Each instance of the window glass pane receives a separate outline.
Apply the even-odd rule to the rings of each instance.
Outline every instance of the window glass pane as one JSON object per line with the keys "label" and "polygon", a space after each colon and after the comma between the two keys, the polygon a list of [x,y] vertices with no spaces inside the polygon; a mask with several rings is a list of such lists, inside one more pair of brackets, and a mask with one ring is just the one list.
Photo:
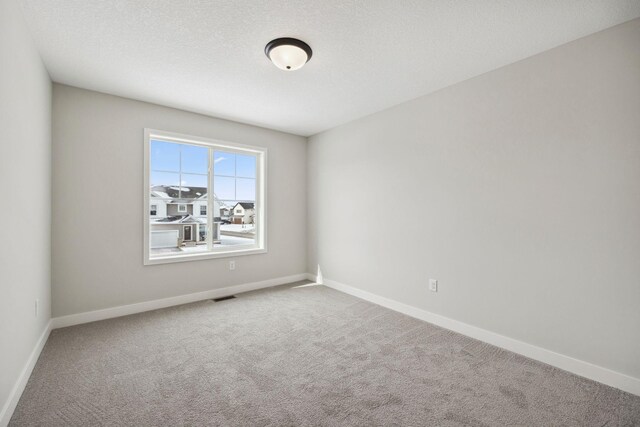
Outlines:
{"label": "window glass pane", "polygon": [[[252,178],[256,178],[256,157],[247,155],[236,155],[236,176],[241,177]],[[242,198],[239,195],[238,198]]]}
{"label": "window glass pane", "polygon": [[214,175],[235,176],[235,159],[236,155],[230,153],[219,151],[214,151]]}
{"label": "window glass pane", "polygon": [[225,200],[235,200],[235,178],[214,176],[214,189],[215,195],[218,199]]}
{"label": "window glass pane", "polygon": [[255,179],[240,178],[236,178],[236,197],[238,200],[251,201],[255,201],[255,197],[256,183]]}
{"label": "window glass pane", "polygon": [[181,145],[181,151],[182,173],[191,173],[208,174],[208,148],[204,147],[188,145]]}
{"label": "window glass pane", "polygon": [[208,166],[210,149],[206,147],[158,141],[151,141],[150,158],[151,168],[150,179],[153,201],[157,208],[150,222],[150,257],[207,251],[207,219],[206,199],[208,192]]}
{"label": "window glass pane", "polygon": [[[155,187],[174,187],[177,189],[180,183],[180,174],[178,173],[159,172],[155,171],[151,171],[150,178],[150,183],[152,191],[161,191],[166,192],[167,189],[159,188],[153,188]],[[162,197],[168,197],[166,196],[159,196]]]}
{"label": "window glass pane", "polygon": [[171,171],[178,172],[180,167],[180,144],[177,144],[159,141],[151,141],[150,158],[150,166],[152,170]]}
{"label": "window glass pane", "polygon": [[256,243],[256,213],[255,204],[251,202],[231,200],[224,200],[221,209],[221,220],[218,226],[220,237],[219,242],[214,242],[214,246],[227,246],[250,245]]}

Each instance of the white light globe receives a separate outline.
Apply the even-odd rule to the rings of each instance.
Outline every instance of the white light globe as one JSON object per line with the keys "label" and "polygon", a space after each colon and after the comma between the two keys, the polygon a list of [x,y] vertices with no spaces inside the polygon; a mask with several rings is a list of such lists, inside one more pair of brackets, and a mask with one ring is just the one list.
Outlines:
{"label": "white light globe", "polygon": [[273,48],[269,53],[269,57],[274,64],[279,68],[286,71],[291,71],[299,69],[307,62],[308,58],[307,53],[302,49],[296,46],[290,45],[283,45]]}

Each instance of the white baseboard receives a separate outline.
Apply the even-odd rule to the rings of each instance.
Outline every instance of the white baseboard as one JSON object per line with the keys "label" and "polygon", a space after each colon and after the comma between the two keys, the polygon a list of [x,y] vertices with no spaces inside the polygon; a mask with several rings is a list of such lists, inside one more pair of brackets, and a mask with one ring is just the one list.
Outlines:
{"label": "white baseboard", "polygon": [[131,304],[75,314],[52,318],[52,329],[60,328],[139,313],[183,304],[210,299],[224,297],[244,292],[261,289],[303,280],[307,278],[307,273],[293,275],[261,281],[243,284],[173,297]]}
{"label": "white baseboard", "polygon": [[[578,375],[619,389],[640,396],[640,379],[636,378],[605,368],[508,337],[409,305],[325,278],[324,285],[334,289],[387,308],[482,341],[527,357]],[[315,276],[307,273],[310,281]]]}
{"label": "white baseboard", "polygon": [[20,398],[25,388],[29,378],[34,368],[42,350],[48,338],[52,328],[52,321],[50,320],[47,324],[31,353],[5,403],[0,412],[0,427],[5,427],[8,425],[11,418]]}

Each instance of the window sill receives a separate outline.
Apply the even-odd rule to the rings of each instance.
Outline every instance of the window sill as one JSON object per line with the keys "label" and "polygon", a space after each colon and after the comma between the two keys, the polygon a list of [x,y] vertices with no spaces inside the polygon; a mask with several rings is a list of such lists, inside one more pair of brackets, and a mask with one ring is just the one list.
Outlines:
{"label": "window sill", "polygon": [[194,261],[210,259],[234,257],[267,253],[267,248],[260,248],[252,247],[247,249],[238,249],[222,250],[214,252],[198,253],[173,254],[165,256],[156,256],[151,258],[145,254],[144,265],[152,265]]}

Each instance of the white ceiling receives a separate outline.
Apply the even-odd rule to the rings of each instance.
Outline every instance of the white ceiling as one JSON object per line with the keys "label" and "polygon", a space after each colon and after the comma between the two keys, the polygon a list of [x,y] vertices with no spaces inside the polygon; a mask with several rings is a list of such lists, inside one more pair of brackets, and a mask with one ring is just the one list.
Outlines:
{"label": "white ceiling", "polygon": [[[310,135],[434,91],[598,31],[640,16],[639,0],[439,0],[217,0],[20,0],[26,17],[53,81],[298,134]],[[271,39],[284,36],[297,37],[309,43],[314,51],[312,60],[298,72],[281,71],[268,61],[262,50]]]}

